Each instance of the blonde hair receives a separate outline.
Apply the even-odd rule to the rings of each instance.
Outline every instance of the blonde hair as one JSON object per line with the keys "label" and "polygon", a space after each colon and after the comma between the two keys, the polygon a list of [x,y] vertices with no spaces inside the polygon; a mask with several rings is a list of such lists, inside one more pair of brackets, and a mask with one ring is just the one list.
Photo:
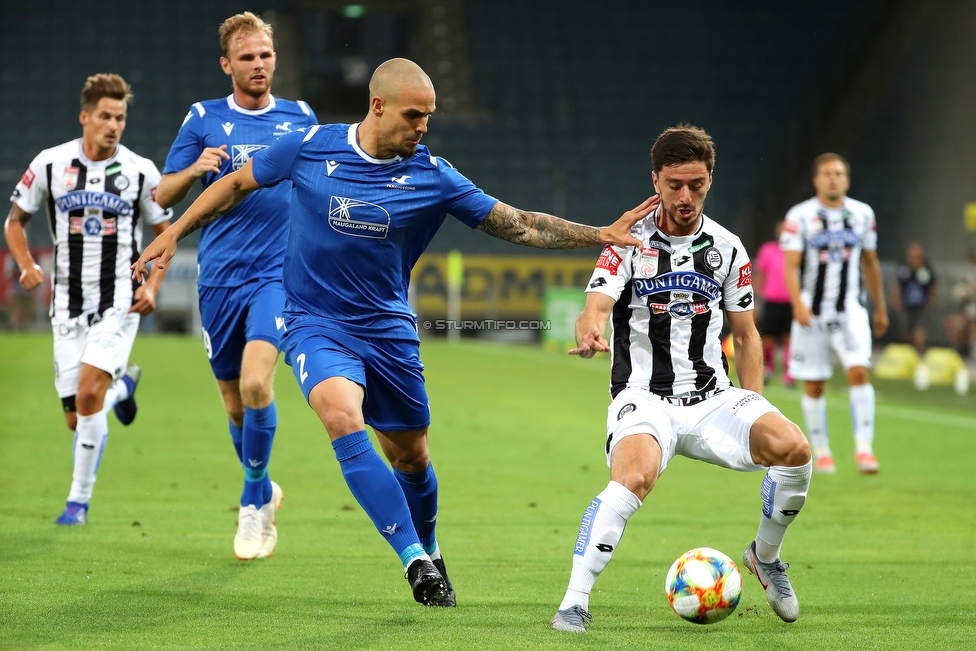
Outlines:
{"label": "blonde hair", "polygon": [[224,57],[229,57],[230,41],[237,32],[253,33],[254,32],[264,32],[273,40],[273,27],[252,12],[246,11],[240,14],[237,14],[226,19],[221,25],[218,31],[221,47]]}
{"label": "blonde hair", "polygon": [[830,152],[827,152],[817,157],[813,163],[813,175],[816,176],[820,173],[820,167],[825,163],[835,161],[841,162],[845,168],[846,173],[849,179],[851,170],[850,164],[846,158],[838,154]]}
{"label": "blonde hair", "polygon": [[134,100],[130,85],[119,75],[112,73],[100,73],[87,78],[81,94],[81,110],[88,111],[93,109],[101,99],[106,97],[119,100],[128,103]]}

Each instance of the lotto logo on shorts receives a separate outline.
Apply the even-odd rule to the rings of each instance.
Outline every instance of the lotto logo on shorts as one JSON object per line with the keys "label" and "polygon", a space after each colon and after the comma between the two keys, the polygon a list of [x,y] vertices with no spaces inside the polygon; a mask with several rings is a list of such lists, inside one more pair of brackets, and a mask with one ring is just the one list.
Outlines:
{"label": "lotto logo on shorts", "polygon": [[609,244],[603,249],[596,265],[597,268],[608,270],[611,275],[616,275],[621,261],[620,257]]}
{"label": "lotto logo on shorts", "polygon": [[750,262],[739,269],[739,275],[737,284],[737,288],[741,288],[752,285],[752,264]]}
{"label": "lotto logo on shorts", "polygon": [[29,167],[22,176],[21,181],[26,188],[30,189],[35,178],[34,173]]}

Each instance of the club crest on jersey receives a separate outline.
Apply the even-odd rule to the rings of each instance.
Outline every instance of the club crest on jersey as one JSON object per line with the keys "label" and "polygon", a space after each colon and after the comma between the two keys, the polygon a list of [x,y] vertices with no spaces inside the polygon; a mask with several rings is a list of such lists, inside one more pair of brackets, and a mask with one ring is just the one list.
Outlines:
{"label": "club crest on jersey", "polygon": [[657,248],[644,247],[640,252],[638,264],[638,271],[640,275],[648,277],[655,276],[658,270],[658,262],[659,252]]}
{"label": "club crest on jersey", "polygon": [[687,320],[698,314],[702,314],[708,312],[708,304],[705,302],[694,302],[690,293],[679,292],[675,292],[671,301],[667,303],[649,303],[649,306],[654,314],[668,313],[673,318],[681,320]]}
{"label": "club crest on jersey", "polygon": [[109,178],[110,181],[115,190],[120,192],[125,190],[129,187],[130,183],[129,179],[125,176],[120,174]]}
{"label": "club crest on jersey", "polygon": [[241,169],[255,152],[259,151],[268,147],[268,145],[256,144],[246,144],[242,145],[232,145],[232,166],[234,171]]}
{"label": "club crest on jersey", "polygon": [[77,187],[78,176],[80,171],[78,167],[72,167],[65,167],[63,175],[63,184],[66,191],[72,191]]}
{"label": "club crest on jersey", "polygon": [[379,205],[351,198],[331,196],[328,217],[329,223],[333,230],[345,235],[378,239],[386,239],[388,234],[391,220],[388,212]]}
{"label": "club crest on jersey", "polygon": [[706,265],[711,269],[716,270],[722,266],[723,259],[721,254],[716,247],[711,247],[705,251],[704,260]]}

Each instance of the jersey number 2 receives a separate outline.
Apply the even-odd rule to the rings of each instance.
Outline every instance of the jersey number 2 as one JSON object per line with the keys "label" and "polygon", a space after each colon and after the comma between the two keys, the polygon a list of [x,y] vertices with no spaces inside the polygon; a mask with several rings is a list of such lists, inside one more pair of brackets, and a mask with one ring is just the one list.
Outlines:
{"label": "jersey number 2", "polygon": [[304,369],[306,357],[306,353],[302,353],[295,358],[299,364],[299,378],[301,383],[304,384],[304,382],[307,378],[308,374]]}

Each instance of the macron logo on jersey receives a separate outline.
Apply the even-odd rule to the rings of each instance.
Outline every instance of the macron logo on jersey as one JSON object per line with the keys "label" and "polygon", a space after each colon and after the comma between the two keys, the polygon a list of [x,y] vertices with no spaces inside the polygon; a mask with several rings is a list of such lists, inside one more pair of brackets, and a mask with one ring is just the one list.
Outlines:
{"label": "macron logo on jersey", "polygon": [[231,136],[230,135],[235,125],[229,121],[221,125],[227,136]]}
{"label": "macron logo on jersey", "polygon": [[250,158],[253,153],[260,150],[268,147],[267,145],[251,144],[245,145],[232,145],[232,165],[235,172],[244,166]]}
{"label": "macron logo on jersey", "polygon": [[326,161],[327,172],[327,176],[331,176],[332,173],[338,168],[339,164],[334,161]]}

